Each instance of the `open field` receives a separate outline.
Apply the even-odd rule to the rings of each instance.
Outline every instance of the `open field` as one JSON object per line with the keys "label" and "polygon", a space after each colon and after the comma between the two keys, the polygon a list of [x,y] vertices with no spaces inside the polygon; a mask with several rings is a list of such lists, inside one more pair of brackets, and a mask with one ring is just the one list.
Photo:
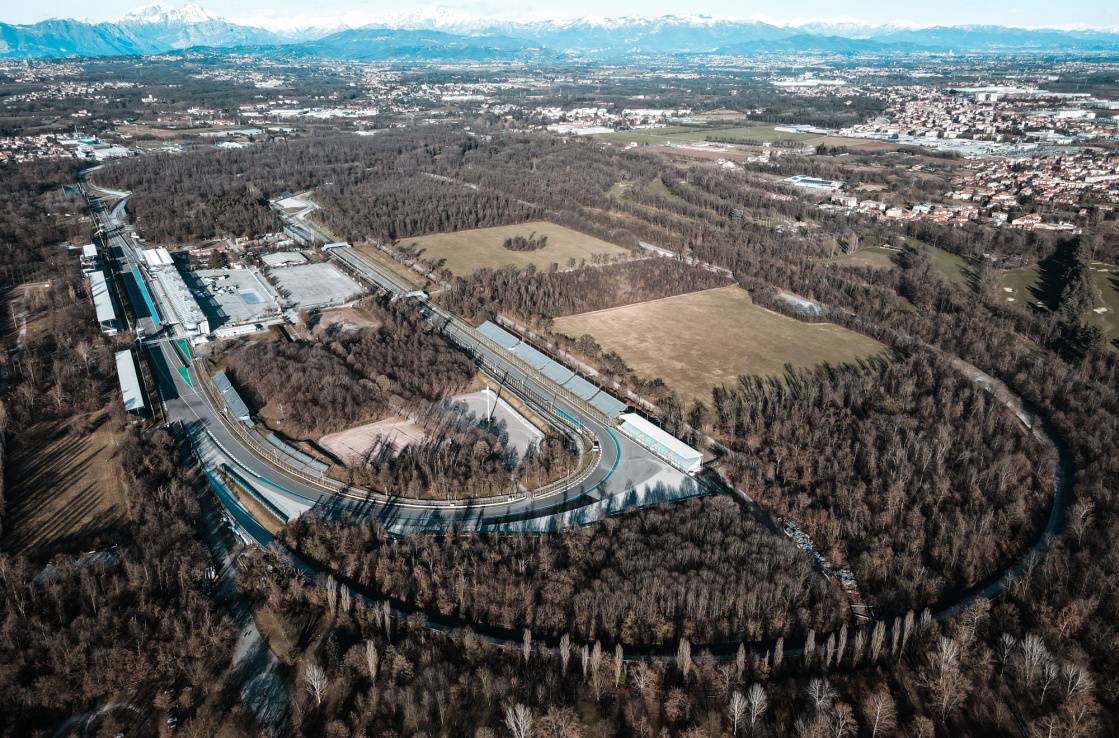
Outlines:
{"label": "open field", "polygon": [[[532,265],[542,270],[555,263],[565,267],[572,258],[577,262],[586,259],[589,263],[594,255],[619,256],[629,254],[626,249],[564,227],[544,221],[437,234],[401,240],[401,245],[415,245],[425,260],[440,262],[456,276],[467,276],[480,269],[510,266],[522,268]],[[516,236],[527,236],[534,234],[547,237],[546,247],[533,251],[514,251],[503,247],[505,239]]]}
{"label": "open field", "polygon": [[886,349],[876,341],[836,325],[804,323],[754,305],[745,289],[730,286],[594,312],[556,319],[555,330],[573,337],[589,333],[604,349],[616,351],[638,374],[649,378],[660,377],[687,402],[698,398],[709,402],[711,388],[734,382],[739,375],[782,376],[786,363],[800,368],[826,363],[837,365],[883,353]]}
{"label": "open field", "polygon": [[822,135],[796,133],[777,131],[773,125],[758,125],[717,128],[690,126],[669,126],[662,128],[631,130],[598,134],[594,137],[610,142],[624,144],[631,143],[657,145],[663,145],[705,141],[708,137],[755,140],[763,143],[781,140],[792,140],[806,142],[813,142],[823,139]]}
{"label": "open field", "polygon": [[836,263],[848,266],[862,266],[876,269],[885,268],[891,268],[896,265],[895,259],[899,252],[897,249],[886,248],[881,246],[863,247],[854,253],[838,255],[831,260]]}
{"label": "open field", "polygon": [[102,412],[89,416],[88,421],[95,429],[85,436],[77,432],[69,422],[43,422],[14,437],[8,449],[7,478],[7,513],[4,548],[16,552],[65,550],[80,538],[82,545],[95,544],[98,534],[107,535],[126,518],[127,510],[126,488],[116,459],[118,439],[106,414]]}

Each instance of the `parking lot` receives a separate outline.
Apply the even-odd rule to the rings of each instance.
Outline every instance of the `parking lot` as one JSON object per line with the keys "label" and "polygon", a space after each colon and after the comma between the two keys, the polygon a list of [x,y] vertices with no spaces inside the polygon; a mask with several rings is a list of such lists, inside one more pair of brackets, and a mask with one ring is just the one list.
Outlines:
{"label": "parking lot", "polygon": [[197,279],[203,296],[199,301],[210,319],[211,327],[215,328],[226,325],[236,325],[265,320],[280,313],[280,308],[274,292],[254,269],[218,269],[214,270],[199,270],[193,273]]}
{"label": "parking lot", "polygon": [[269,272],[269,277],[287,303],[296,308],[318,308],[347,303],[364,291],[359,284],[336,268],[333,264],[324,262],[274,269]]}

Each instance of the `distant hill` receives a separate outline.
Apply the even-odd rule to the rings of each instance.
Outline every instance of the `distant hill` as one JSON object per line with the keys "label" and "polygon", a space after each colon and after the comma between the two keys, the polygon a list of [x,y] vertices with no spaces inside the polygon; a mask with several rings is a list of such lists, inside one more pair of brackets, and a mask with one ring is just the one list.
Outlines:
{"label": "distant hill", "polygon": [[329,58],[369,61],[399,60],[412,61],[484,61],[554,57],[554,54],[534,45],[532,41],[497,35],[459,35],[439,31],[378,28],[363,28],[341,31],[311,42],[300,44],[293,50],[299,53]]}
{"label": "distant hill", "polygon": [[720,20],[702,16],[592,19],[515,23],[496,20],[469,20],[449,15],[406,16],[367,27],[327,33],[313,29],[284,33],[232,23],[194,5],[170,7],[153,4],[112,21],[95,23],[62,19],[26,25],[0,24],[0,57],[27,58],[153,54],[195,47],[283,47],[292,53],[357,60],[392,60],[431,61],[560,58],[567,56],[610,58],[665,54],[743,54],[769,52],[818,51],[832,53],[904,53],[918,51],[1048,51],[1119,51],[1119,33],[1085,30],[1024,29],[995,26],[947,26],[915,29],[845,23],[813,23],[800,26],[779,26],[756,21]]}

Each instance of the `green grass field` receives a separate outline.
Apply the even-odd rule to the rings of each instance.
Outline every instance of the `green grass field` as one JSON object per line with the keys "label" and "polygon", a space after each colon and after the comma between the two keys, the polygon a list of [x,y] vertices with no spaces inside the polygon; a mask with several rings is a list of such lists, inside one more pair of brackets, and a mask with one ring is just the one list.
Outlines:
{"label": "green grass field", "polygon": [[[401,245],[414,245],[422,251],[422,259],[440,262],[456,276],[467,276],[480,269],[510,266],[522,268],[533,265],[542,270],[554,263],[564,267],[573,259],[578,263],[585,259],[589,263],[596,254],[611,257],[627,255],[626,249],[579,232],[544,221],[438,234],[400,240]],[[520,235],[527,237],[533,234],[547,236],[547,243],[544,248],[533,251],[515,251],[504,248],[504,239]]]}
{"label": "green grass field", "polygon": [[[1100,327],[1108,341],[1114,345],[1119,339],[1119,265],[1094,262],[1089,265],[1094,289],[1094,309],[1084,315],[1084,320],[1089,324]],[[997,291],[1007,303],[1046,310],[1045,297],[1042,292],[1042,271],[1037,263],[1020,268],[1001,272],[997,282]],[[1095,312],[1102,307],[1103,312]]]}
{"label": "green grass field", "polygon": [[886,352],[883,344],[837,325],[804,323],[754,305],[745,289],[731,286],[556,319],[553,329],[574,338],[589,333],[604,349],[615,351],[641,376],[661,379],[687,403],[698,398],[710,403],[710,391],[716,386],[734,383],[739,375],[782,376],[788,363],[796,367],[810,367],[825,363],[841,365]]}
{"label": "green grass field", "polygon": [[880,246],[863,247],[854,253],[837,255],[832,261],[839,264],[851,266],[863,266],[878,269],[891,268],[897,265],[895,261],[899,251],[895,249],[891,249]]}

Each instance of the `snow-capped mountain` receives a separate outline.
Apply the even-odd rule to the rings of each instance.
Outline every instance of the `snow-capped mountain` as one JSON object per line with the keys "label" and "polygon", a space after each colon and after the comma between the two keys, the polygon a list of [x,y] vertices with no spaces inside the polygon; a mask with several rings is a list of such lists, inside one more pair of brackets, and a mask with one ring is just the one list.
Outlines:
{"label": "snow-capped mountain", "polygon": [[135,23],[168,25],[177,24],[196,24],[224,20],[199,6],[190,3],[178,6],[171,6],[158,3],[154,3],[130,11],[118,19],[118,23]]}
{"label": "snow-capped mountain", "polygon": [[1119,51],[1119,32],[1096,30],[1026,29],[982,26],[920,28],[888,25],[869,26],[843,21],[816,22],[781,26],[754,20],[733,20],[700,15],[645,17],[594,17],[526,22],[506,21],[478,17],[439,7],[379,17],[366,13],[347,18],[262,16],[249,23],[229,21],[196,4],[170,5],[156,3],[134,10],[113,21],[50,20],[28,25],[0,24],[0,57],[94,56],[152,54],[199,46],[268,48],[322,56],[359,59],[424,59],[561,58],[565,55],[606,58],[662,54],[750,54],[763,52],[904,53],[915,51]]}

